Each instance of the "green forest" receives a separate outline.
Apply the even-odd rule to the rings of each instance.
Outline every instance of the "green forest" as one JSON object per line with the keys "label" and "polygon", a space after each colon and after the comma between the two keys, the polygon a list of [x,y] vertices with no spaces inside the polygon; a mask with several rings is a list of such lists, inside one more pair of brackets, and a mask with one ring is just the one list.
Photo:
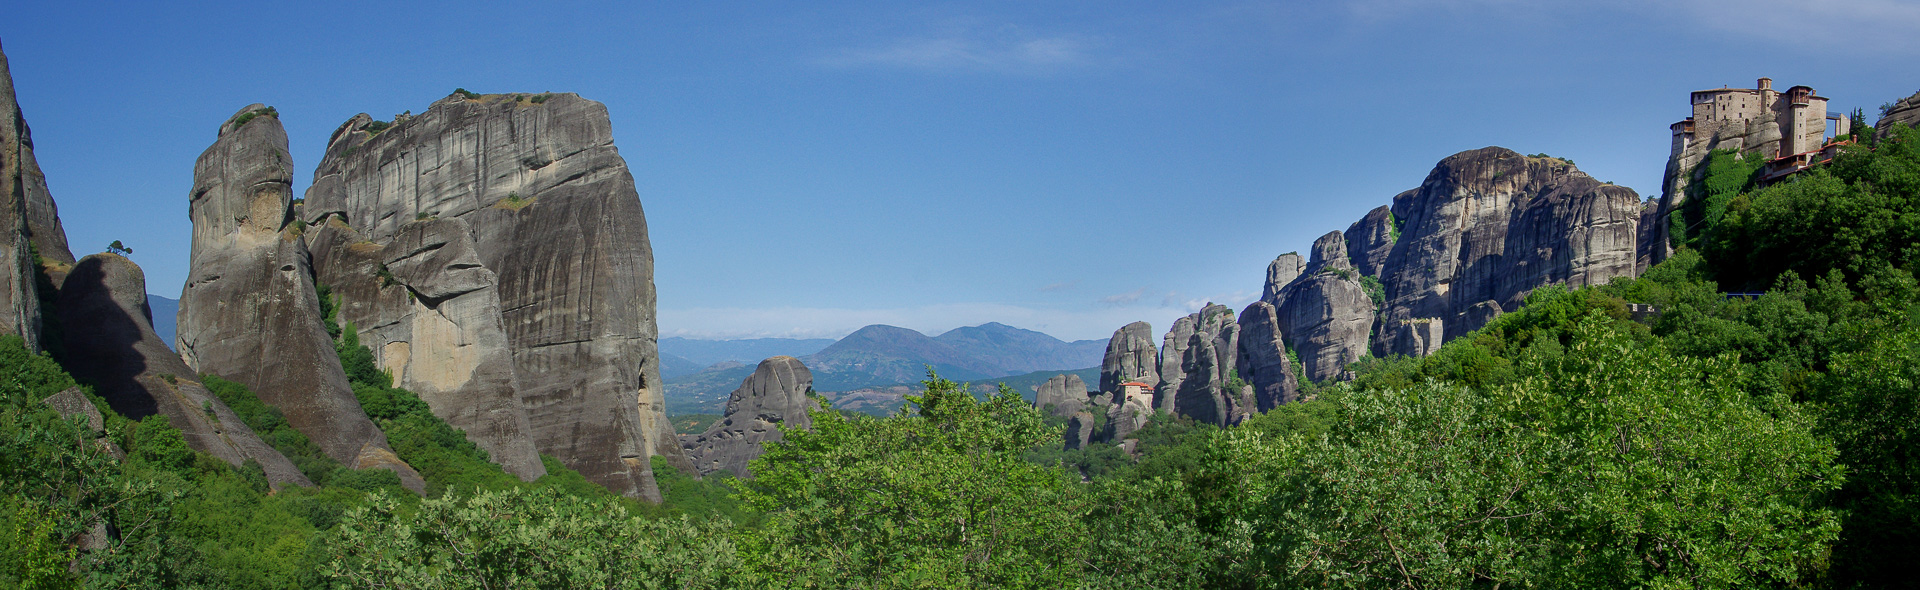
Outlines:
{"label": "green forest", "polygon": [[520,483],[378,369],[350,326],[328,326],[362,407],[429,484],[424,497],[403,489],[391,472],[351,470],[333,462],[244,387],[209,376],[200,379],[319,486],[270,490],[257,464],[236,467],[192,450],[162,417],[127,421],[94,397],[105,427],[62,417],[38,401],[75,385],[52,356],[30,354],[17,337],[0,346],[0,587],[47,588],[1443,588],[1848,588],[1910,585],[1920,544],[1920,132],[1901,127],[1847,147],[1832,163],[1759,189],[1755,165],[1730,152],[1713,154],[1676,224],[1679,252],[1637,278],[1586,289],[1538,288],[1521,308],[1423,358],[1362,358],[1353,381],[1306,384],[1306,398],[1225,429],[1161,415],[1140,433],[1137,460],[1108,445],[1063,451],[1061,427],[1006,387],[985,398],[934,374],[900,412],[883,418],[820,410],[811,431],[790,431],[753,463],[754,479],[696,478],[656,461],[663,505],[616,497],[548,458],[545,478]]}

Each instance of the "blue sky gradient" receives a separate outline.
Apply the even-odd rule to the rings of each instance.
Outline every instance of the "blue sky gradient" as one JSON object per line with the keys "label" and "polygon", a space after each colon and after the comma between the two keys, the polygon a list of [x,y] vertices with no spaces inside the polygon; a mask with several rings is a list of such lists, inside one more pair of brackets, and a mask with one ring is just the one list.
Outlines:
{"label": "blue sky gradient", "polygon": [[0,33],[37,151],[77,255],[124,239],[148,274],[150,292],[175,296],[186,278],[190,229],[186,208],[193,162],[233,111],[255,101],[276,106],[292,140],[297,193],[303,192],[329,133],[359,111],[383,118],[424,107],[458,87],[480,92],[570,91],[608,104],[617,142],[636,178],[655,249],[661,335],[837,337],[873,322],[931,332],[993,320],[1070,339],[1103,338],[1125,322],[1147,319],[1158,329],[1209,300],[1241,307],[1258,295],[1267,262],[1355,219],[1420,181],[1438,159],[1490,144],[1570,158],[1584,171],[1655,197],[1670,142],[1667,125],[1685,116],[1689,90],[1751,85],[1758,76],[1815,87],[1837,111],[1876,107],[1920,90],[1920,7],[1914,2],[1451,0],[1310,1],[1214,2],[403,3],[22,3],[5,8]]}

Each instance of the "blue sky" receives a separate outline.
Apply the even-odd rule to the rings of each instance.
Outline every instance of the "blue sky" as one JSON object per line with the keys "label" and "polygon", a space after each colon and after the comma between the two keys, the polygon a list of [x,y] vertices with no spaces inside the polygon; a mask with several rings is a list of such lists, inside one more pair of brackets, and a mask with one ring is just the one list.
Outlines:
{"label": "blue sky", "polygon": [[1920,3],[1891,1],[1673,0],[1392,0],[1261,2],[1029,2],[1016,2],[236,3],[17,3],[5,9],[0,34],[39,156],[77,255],[119,239],[132,246],[154,293],[176,296],[186,275],[190,229],[186,208],[193,162],[233,111],[255,101],[276,106],[288,130],[301,193],[331,131],[357,112],[383,118],[424,107],[458,87],[480,92],[570,91],[606,103],[649,219],[662,335],[838,337],[870,322],[935,332],[994,320],[1071,339],[1104,338],[1127,321],[1148,320],[1158,329],[1209,300],[1241,307],[1258,295],[1267,262],[1355,219],[1421,179],[1445,155],[1490,145],[1567,157],[1592,175],[1656,196],[1674,121],[1686,116],[1689,90],[1751,85],[1758,76],[1815,87],[1839,111],[1876,107],[1920,90]]}

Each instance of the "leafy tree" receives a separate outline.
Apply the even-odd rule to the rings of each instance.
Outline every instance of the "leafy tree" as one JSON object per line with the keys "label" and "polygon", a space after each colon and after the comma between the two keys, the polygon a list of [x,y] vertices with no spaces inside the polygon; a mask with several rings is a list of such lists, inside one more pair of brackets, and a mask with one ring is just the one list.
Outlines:
{"label": "leafy tree", "polygon": [[1528,357],[1521,381],[1487,390],[1430,382],[1406,390],[1355,390],[1331,396],[1343,416],[1322,439],[1237,433],[1230,442],[1260,473],[1251,495],[1255,551],[1281,576],[1278,585],[1357,587],[1455,586],[1621,587],[1632,586],[1725,588],[1797,583],[1810,577],[1839,529],[1837,514],[1820,504],[1842,479],[1832,446],[1812,434],[1812,418],[1783,403],[1763,410],[1736,386],[1738,369],[1731,359],[1697,360],[1674,356],[1595,313],[1578,322],[1564,355]]}
{"label": "leafy tree", "polygon": [[1074,480],[1060,468],[1035,465],[1022,458],[1031,448],[1059,439],[1062,431],[1044,426],[1040,413],[1007,387],[981,402],[960,385],[929,373],[922,396],[908,396],[909,410],[888,419],[850,418],[828,411],[815,411],[813,431],[783,430],[784,437],[751,464],[756,476],[741,493],[748,505],[768,513],[765,529],[745,536],[746,559],[760,574],[798,586],[1060,587],[1072,584],[1085,546],[1085,530],[1080,518],[1087,508]]}
{"label": "leafy tree", "polygon": [[414,510],[384,491],[375,494],[367,505],[350,510],[326,541],[328,560],[322,572],[336,587],[409,589],[556,588],[723,588],[736,573],[739,563],[724,520],[696,521],[690,518],[652,520],[635,517],[620,502],[566,495],[553,490],[508,489],[424,500]]}
{"label": "leafy tree", "polygon": [[115,240],[106,247],[106,252],[109,253],[125,256],[134,253],[131,248],[124,246],[122,242],[118,240]]}

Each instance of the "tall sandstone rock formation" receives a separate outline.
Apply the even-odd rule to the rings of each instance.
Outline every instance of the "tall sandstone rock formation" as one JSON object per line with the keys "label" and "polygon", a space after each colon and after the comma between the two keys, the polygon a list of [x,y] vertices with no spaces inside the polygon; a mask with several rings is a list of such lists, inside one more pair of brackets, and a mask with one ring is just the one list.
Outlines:
{"label": "tall sandstone rock formation", "polygon": [[287,151],[287,138],[278,118],[268,108],[257,104],[242,109],[220,127],[218,140],[197,159],[189,209],[193,225],[191,269],[181,297],[176,339],[179,354],[195,372],[213,374],[246,385],[333,458],[353,468],[385,468],[395,471],[407,486],[418,491],[425,488],[420,476],[393,454],[383,433],[369,420],[355,398],[323,324],[307,250],[290,215],[292,162]]}
{"label": "tall sandstone rock formation", "polygon": [[1251,386],[1256,412],[1266,412],[1282,404],[1298,401],[1299,391],[1298,378],[1288,357],[1283,331],[1275,307],[1264,301],[1256,301],[1243,310],[1239,319],[1239,353],[1236,365],[1240,375]]}
{"label": "tall sandstone rock formation", "polygon": [[64,364],[75,377],[89,384],[120,415],[136,420],[159,413],[181,432],[188,445],[237,467],[251,459],[262,467],[270,486],[277,490],[287,484],[309,486],[313,484],[284,456],[263,441],[239,416],[201,384],[193,371],[154,333],[143,271],[131,261],[116,254],[102,253],[82,258],[60,284],[58,309],[64,335]]}
{"label": "tall sandstone rock formation", "polygon": [[1441,161],[1418,190],[1398,196],[1392,210],[1406,220],[1381,278],[1388,301],[1376,354],[1429,355],[1443,340],[1476,330],[1498,314],[1518,308],[1532,288],[1555,283],[1576,287],[1604,284],[1612,278],[1634,276],[1641,199],[1630,189],[1597,181],[1562,159],[1524,156],[1503,148],[1491,147],[1459,153]]}
{"label": "tall sandstone rock formation", "polygon": [[777,356],[763,360],[730,396],[722,419],[712,425],[702,434],[684,436],[684,443],[687,455],[702,476],[723,470],[742,478],[750,478],[749,462],[763,453],[765,443],[782,440],[781,427],[810,429],[813,421],[808,411],[819,409],[819,404],[808,395],[812,390],[813,375],[799,359],[789,356]]}
{"label": "tall sandstone rock formation", "polygon": [[1281,288],[1281,302],[1276,311],[1286,342],[1298,355],[1303,368],[1303,376],[1318,382],[1345,376],[1345,366],[1366,354],[1377,311],[1375,304],[1366,291],[1354,266],[1348,259],[1348,246],[1343,233],[1335,231],[1324,235],[1316,241],[1310,261],[1303,273],[1291,283]]}
{"label": "tall sandstone rock formation", "polygon": [[1154,407],[1158,412],[1184,415],[1205,423],[1220,425],[1238,423],[1253,411],[1252,390],[1234,378],[1239,354],[1239,325],[1232,309],[1222,305],[1210,304],[1198,312],[1178,319],[1166,335],[1160,357],[1162,381],[1155,394]]}
{"label": "tall sandstone rock formation", "polygon": [[[1134,322],[1116,330],[1110,339],[1103,361],[1099,386],[1101,393],[1114,394],[1120,391],[1122,383],[1130,381],[1144,382],[1150,387],[1156,387],[1160,384],[1158,354],[1153,338],[1151,326],[1146,322]],[[1116,399],[1116,404],[1125,401]]]}
{"label": "tall sandstone rock formation", "polygon": [[1348,257],[1352,265],[1364,276],[1379,277],[1384,271],[1387,259],[1398,236],[1397,220],[1388,206],[1382,206],[1374,209],[1350,226],[1344,234]]}
{"label": "tall sandstone rock formation", "polygon": [[51,298],[52,294],[41,292],[33,255],[35,251],[57,271],[74,262],[43,174],[37,164],[30,130],[18,105],[7,57],[0,51],[0,118],[0,171],[0,223],[0,335],[15,335],[23,338],[31,350],[40,349],[42,319],[41,298]]}
{"label": "tall sandstone rock formation", "polygon": [[[358,114],[334,132],[305,201],[302,218],[322,228],[313,238],[321,279],[338,288],[343,320],[351,320],[381,362],[409,388],[431,391],[428,403],[454,423],[484,423],[468,433],[487,446],[528,456],[516,430],[526,433],[536,451],[552,455],[593,481],[628,496],[659,499],[648,458],[659,454],[685,469],[693,469],[666,419],[658,358],[651,248],[634,181],[614,144],[606,107],[574,95],[454,95],[435,102],[425,113],[386,124]],[[514,394],[524,410],[525,429],[505,409]],[[393,277],[368,284],[368,269]],[[522,478],[534,473],[525,465],[515,468]]]}

